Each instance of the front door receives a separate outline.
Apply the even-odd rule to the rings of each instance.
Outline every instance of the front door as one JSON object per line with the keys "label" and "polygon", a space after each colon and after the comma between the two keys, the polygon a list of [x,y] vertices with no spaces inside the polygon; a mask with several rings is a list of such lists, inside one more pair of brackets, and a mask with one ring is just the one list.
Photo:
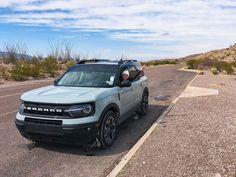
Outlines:
{"label": "front door", "polygon": [[130,87],[118,88],[120,90],[118,91],[120,102],[121,111],[120,112],[122,118],[125,114],[127,114],[132,110],[134,103],[135,99],[134,101],[134,91],[133,86]]}

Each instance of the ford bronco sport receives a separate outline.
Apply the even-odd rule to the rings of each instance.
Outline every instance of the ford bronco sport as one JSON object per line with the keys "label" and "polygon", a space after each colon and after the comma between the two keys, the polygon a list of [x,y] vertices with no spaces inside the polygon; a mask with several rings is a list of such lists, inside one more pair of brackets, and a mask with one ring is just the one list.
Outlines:
{"label": "ford bronco sport", "polygon": [[[60,78],[55,80],[53,85],[40,88],[24,93],[20,98],[20,107],[16,117],[16,126],[23,137],[36,141],[59,142],[78,144],[88,144],[92,142],[98,142],[102,148],[108,148],[113,144],[117,130],[117,126],[136,112],[141,116],[146,115],[148,110],[148,98],[149,94],[148,87],[148,80],[141,68],[141,64],[135,60],[122,60],[118,61],[100,60],[84,60],[68,69]],[[121,74],[123,70],[128,70],[130,74],[129,80],[121,81]]]}

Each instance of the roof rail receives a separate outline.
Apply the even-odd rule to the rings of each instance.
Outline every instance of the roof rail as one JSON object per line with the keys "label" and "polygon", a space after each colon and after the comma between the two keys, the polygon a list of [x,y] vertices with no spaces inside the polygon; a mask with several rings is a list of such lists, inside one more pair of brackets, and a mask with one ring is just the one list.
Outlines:
{"label": "roof rail", "polygon": [[137,62],[137,60],[121,60],[125,63],[128,63]]}
{"label": "roof rail", "polygon": [[107,59],[91,59],[87,60],[81,60],[76,63],[79,64],[83,64],[90,63],[94,63],[102,61],[110,61]]}
{"label": "roof rail", "polygon": [[[86,60],[81,60],[76,63],[79,64],[85,64],[90,63],[105,62],[110,62],[108,61],[113,62],[111,60],[107,59],[90,59]],[[120,65],[130,63],[137,62],[137,60],[125,60],[121,59],[118,61],[118,65]]]}

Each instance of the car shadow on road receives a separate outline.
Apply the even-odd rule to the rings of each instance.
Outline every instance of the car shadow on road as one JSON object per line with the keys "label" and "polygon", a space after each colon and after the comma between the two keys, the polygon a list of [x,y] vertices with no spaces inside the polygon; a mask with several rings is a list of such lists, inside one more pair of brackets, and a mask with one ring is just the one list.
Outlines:
{"label": "car shadow on road", "polygon": [[73,145],[58,144],[46,143],[31,143],[27,146],[37,148],[42,148],[51,151],[85,156],[87,155],[96,156],[107,156],[124,153],[130,150],[132,147],[140,138],[151,126],[160,116],[167,108],[169,106],[165,105],[149,105],[149,110],[147,115],[141,118],[137,119],[133,119],[132,117],[128,119],[120,125],[119,126],[119,132],[117,137],[114,143],[110,148],[105,150],[97,148],[91,149],[89,151],[85,151],[84,147]]}

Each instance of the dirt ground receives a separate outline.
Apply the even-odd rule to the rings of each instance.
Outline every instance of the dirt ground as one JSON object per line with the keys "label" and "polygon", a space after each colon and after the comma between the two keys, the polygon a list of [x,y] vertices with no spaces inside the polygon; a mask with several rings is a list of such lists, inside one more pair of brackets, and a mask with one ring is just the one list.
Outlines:
{"label": "dirt ground", "polygon": [[219,89],[219,95],[189,98],[183,98],[179,99],[167,116],[162,120],[157,128],[123,170],[119,176],[134,176],[173,177],[236,177],[236,90],[236,83],[235,76],[221,75],[215,76],[208,72],[203,75],[199,75],[195,81],[190,85],[193,86],[215,89]]}

